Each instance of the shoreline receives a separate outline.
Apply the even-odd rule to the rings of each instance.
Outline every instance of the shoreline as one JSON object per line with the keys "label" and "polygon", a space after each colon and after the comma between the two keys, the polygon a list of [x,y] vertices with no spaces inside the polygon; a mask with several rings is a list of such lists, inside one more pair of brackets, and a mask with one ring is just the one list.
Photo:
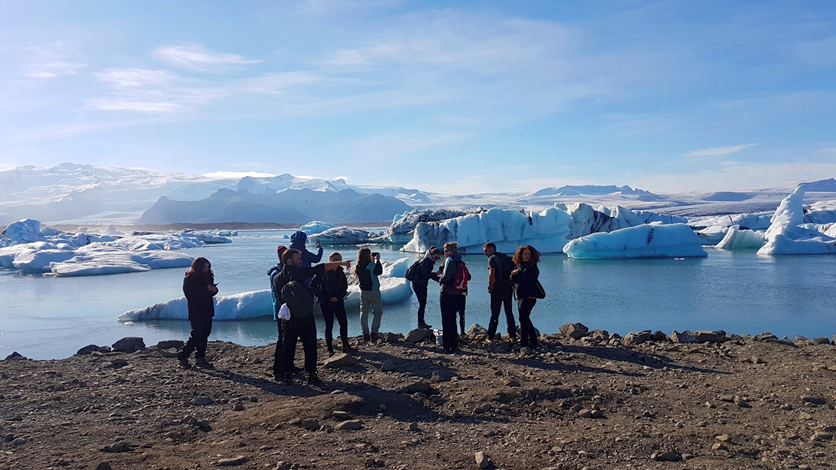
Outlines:
{"label": "shoreline", "polygon": [[[98,350],[65,359],[36,361],[20,359],[0,360],[0,402],[7,412],[0,426],[0,466],[8,468],[117,468],[192,469],[225,466],[287,470],[294,468],[479,468],[478,459],[486,459],[485,468],[668,468],[678,460],[687,468],[817,468],[830,465],[836,455],[833,439],[836,428],[836,366],[833,346],[820,340],[790,342],[767,336],[732,336],[720,342],[676,343],[659,339],[610,341],[597,329],[579,337],[581,328],[565,325],[564,333],[541,336],[539,348],[529,352],[507,343],[465,342],[457,355],[441,354],[438,344],[408,342],[392,333],[376,344],[353,342],[359,349],[342,367],[319,367],[323,388],[304,386],[304,372],[290,386],[271,380],[273,345],[245,347],[211,340],[208,351],[215,369],[178,369],[172,342],[129,353]],[[326,359],[322,340],[318,342],[320,362]],[[298,346],[295,363],[301,364],[302,352]],[[705,332],[702,340],[719,339]]]}

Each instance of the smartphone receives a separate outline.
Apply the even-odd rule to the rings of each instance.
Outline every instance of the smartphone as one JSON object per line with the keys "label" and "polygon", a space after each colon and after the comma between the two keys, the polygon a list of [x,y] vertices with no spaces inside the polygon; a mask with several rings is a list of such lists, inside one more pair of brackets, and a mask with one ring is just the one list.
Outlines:
{"label": "smartphone", "polygon": [[321,243],[319,239],[316,239],[315,241],[315,245],[316,247],[320,247],[321,245]]}
{"label": "smartphone", "polygon": [[371,254],[372,258],[379,258],[380,254],[379,252],[372,252]]}

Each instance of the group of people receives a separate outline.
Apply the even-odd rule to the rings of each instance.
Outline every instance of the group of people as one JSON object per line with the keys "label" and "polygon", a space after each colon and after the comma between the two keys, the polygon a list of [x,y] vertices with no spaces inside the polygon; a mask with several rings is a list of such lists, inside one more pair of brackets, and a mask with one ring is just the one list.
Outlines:
{"label": "group of people", "polygon": [[[299,370],[293,365],[297,340],[303,344],[304,366],[310,385],[321,384],[316,372],[316,325],[313,313],[315,301],[319,303],[325,323],[325,340],[329,354],[334,355],[333,336],[334,319],[338,321],[343,353],[356,351],[348,342],[348,327],[344,299],[348,292],[348,282],[344,268],[351,268],[351,261],[344,261],[338,252],[331,253],[327,262],[319,264],[324,251],[317,240],[315,253],[306,249],[307,235],[299,230],[291,238],[291,247],[280,246],[276,249],[279,261],[269,272],[273,302],[273,313],[278,335],[274,356],[273,373],[277,380],[290,381]],[[494,340],[498,326],[500,309],[504,307],[509,338],[516,341],[517,331],[512,309],[512,295],[517,297],[520,325],[520,346],[537,347],[537,337],[529,316],[537,300],[545,296],[538,279],[539,252],[530,245],[520,246],[512,258],[497,251],[494,243],[485,243],[483,250],[488,259],[491,317],[488,330],[488,340]],[[465,309],[468,286],[471,276],[455,242],[444,244],[443,250],[431,246],[423,258],[410,267],[408,275],[419,303],[418,314],[418,328],[432,328],[425,320],[429,280],[440,283],[440,306],[442,322],[444,352],[454,352],[458,349],[457,315],[461,334],[465,335]],[[178,354],[181,368],[191,368],[188,357],[195,351],[196,366],[212,367],[205,354],[214,314],[213,298],[218,292],[209,260],[201,257],[195,259],[185,276],[183,289],[188,305],[188,318],[191,323],[190,337]],[[364,246],[359,251],[352,273],[360,287],[360,320],[364,341],[377,341],[383,312],[379,277],[384,273],[379,254]],[[444,261],[437,271],[433,268],[443,255]]]}
{"label": "group of people", "polygon": [[[488,340],[493,342],[498,327],[500,310],[504,307],[508,336],[514,342],[517,338],[517,330],[512,308],[512,296],[517,298],[520,323],[520,345],[524,347],[537,347],[537,339],[530,315],[537,300],[546,297],[540,281],[538,265],[540,254],[534,247],[527,245],[519,247],[513,257],[497,251],[495,244],[490,242],[483,245],[483,253],[488,257],[490,305],[491,314],[488,330]],[[442,321],[442,344],[445,352],[453,352],[457,349],[460,336],[457,330],[456,318],[461,332],[461,336],[465,336],[465,312],[468,287],[471,276],[459,251],[457,242],[447,242],[441,250],[433,246],[426,252],[425,256],[411,267],[410,279],[419,304],[418,313],[418,328],[431,328],[425,320],[429,280],[440,283],[440,309]],[[442,256],[446,259],[436,272],[433,268]]]}

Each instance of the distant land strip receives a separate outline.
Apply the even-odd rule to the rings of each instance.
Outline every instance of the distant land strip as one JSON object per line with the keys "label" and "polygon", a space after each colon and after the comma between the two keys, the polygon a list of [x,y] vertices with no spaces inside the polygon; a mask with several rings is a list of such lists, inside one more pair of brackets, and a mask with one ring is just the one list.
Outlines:
{"label": "distant land strip", "polygon": [[[50,227],[69,232],[75,231],[79,227],[99,227],[112,226],[121,231],[161,231],[191,229],[200,230],[220,229],[225,230],[286,230],[297,229],[303,224],[271,223],[255,223],[233,222],[225,222],[223,223],[185,223],[150,225],[130,225],[99,223],[59,224],[54,225],[50,224],[43,224]],[[391,225],[391,221],[383,222],[346,223],[334,225],[341,226],[364,228],[387,228]]]}

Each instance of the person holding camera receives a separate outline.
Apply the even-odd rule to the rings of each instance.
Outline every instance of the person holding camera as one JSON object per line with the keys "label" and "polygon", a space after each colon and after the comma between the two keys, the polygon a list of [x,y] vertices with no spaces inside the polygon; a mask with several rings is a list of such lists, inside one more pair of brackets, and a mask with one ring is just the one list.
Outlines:
{"label": "person holding camera", "polygon": [[211,269],[211,264],[205,257],[198,257],[192,263],[190,269],[186,272],[183,284],[183,291],[187,300],[188,316],[191,326],[190,337],[178,354],[179,366],[188,370],[191,366],[187,358],[195,351],[196,365],[200,367],[209,368],[214,367],[205,357],[209,337],[212,327],[212,320],[214,316],[214,302],[213,298],[218,292],[217,285],[214,281],[214,275]]}
{"label": "person holding camera", "polygon": [[[318,238],[316,241],[315,246],[317,250],[316,254],[313,253],[306,248],[307,236],[305,232],[300,230],[291,235],[291,243],[290,248],[293,249],[298,250],[300,253],[302,263],[301,267],[308,268],[321,261],[323,254],[323,249]],[[312,278],[307,278],[306,282],[309,286]]]}
{"label": "person holding camera", "polygon": [[[382,313],[382,301],[378,276],[382,275],[383,271],[380,261],[380,254],[371,252],[370,248],[364,247],[359,250],[354,270],[354,274],[359,282],[361,291],[360,304],[361,310],[360,319],[364,341],[376,341],[378,337]],[[368,320],[370,307],[373,312],[373,319],[370,331]]]}

